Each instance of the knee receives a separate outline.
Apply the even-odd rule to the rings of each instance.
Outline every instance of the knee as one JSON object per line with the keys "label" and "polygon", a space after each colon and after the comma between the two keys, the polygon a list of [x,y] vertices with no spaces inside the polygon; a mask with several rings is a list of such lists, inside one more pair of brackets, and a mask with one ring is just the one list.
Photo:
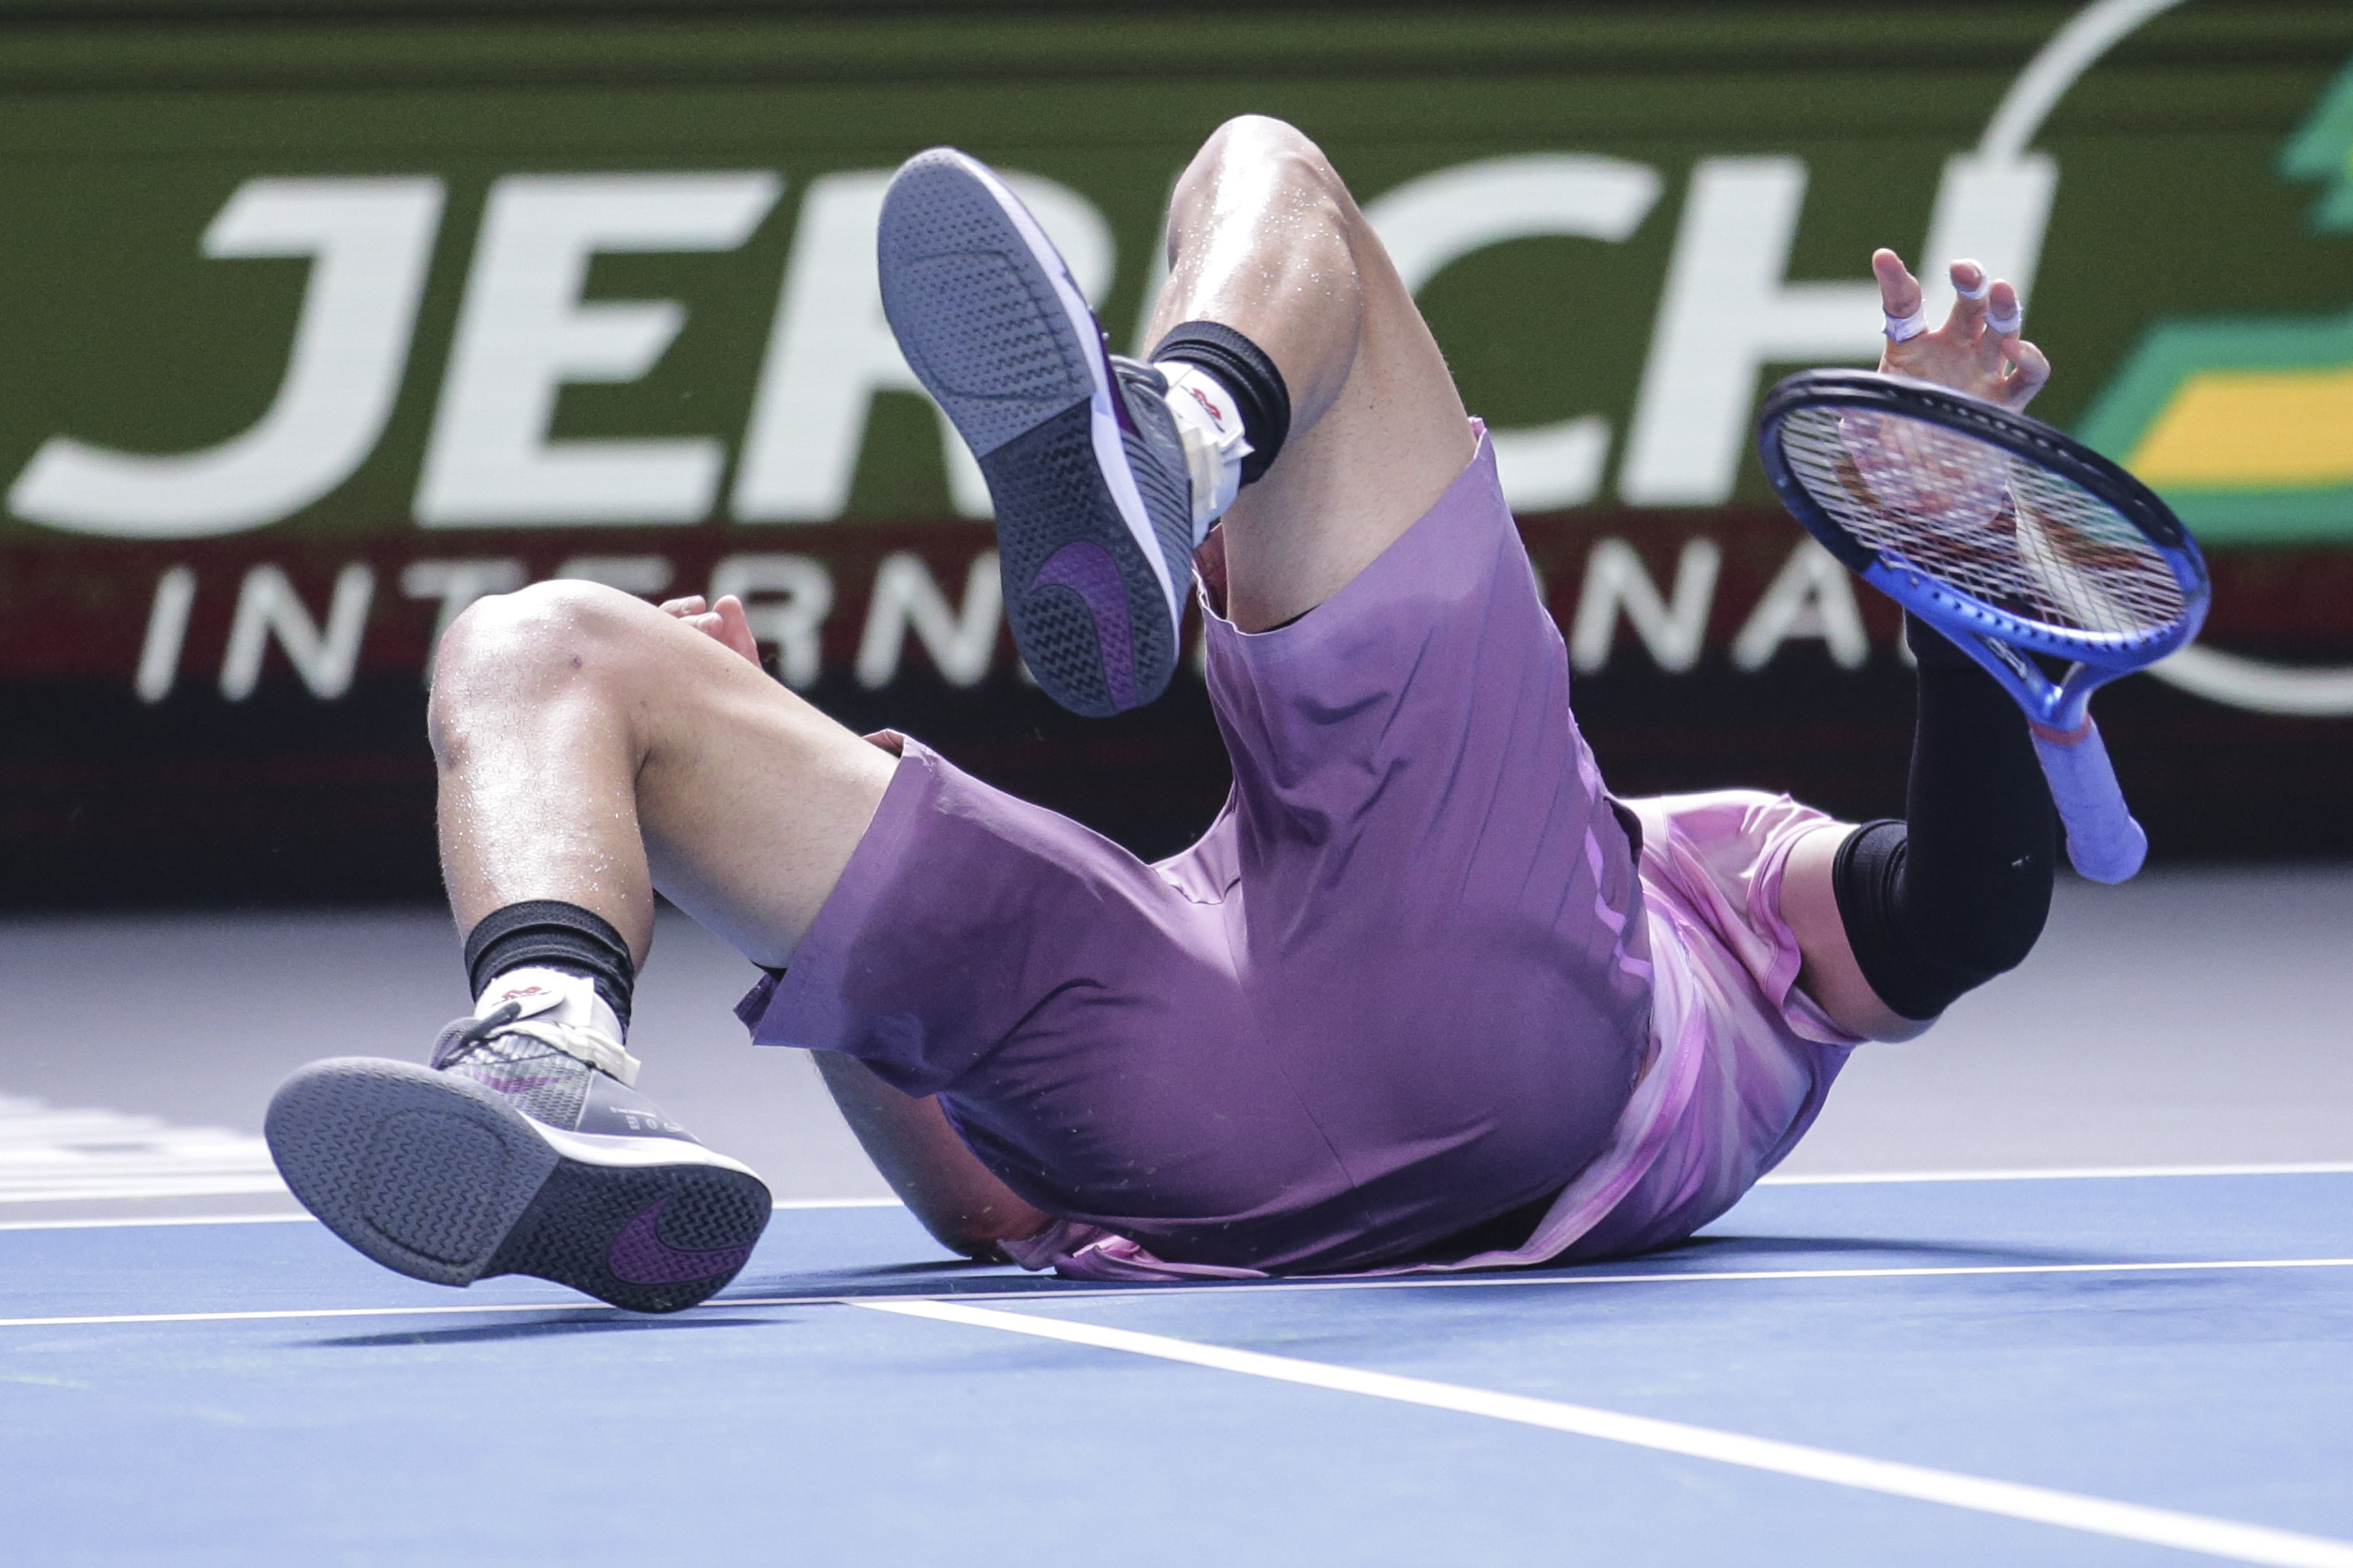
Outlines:
{"label": "knee", "polygon": [[1329,178],[1330,165],[1321,149],[1306,134],[1285,120],[1259,114],[1243,114],[1229,118],[1215,128],[1204,143],[1204,153],[1220,160],[1239,156],[1294,169],[1312,178]]}
{"label": "knee", "polygon": [[1231,118],[1216,127],[1180,180],[1171,210],[1180,214],[1198,209],[1203,201],[1213,202],[1218,186],[1238,176],[1254,183],[1270,183],[1292,194],[1299,204],[1325,208],[1332,218],[1346,225],[1361,221],[1342,180],[1320,147],[1296,126],[1269,116],[1251,114]]}
{"label": "knee", "polygon": [[610,681],[631,664],[644,642],[644,618],[658,613],[632,595],[595,582],[563,580],[537,583],[514,593],[479,599],[460,615],[442,638],[433,664],[430,721],[436,742],[465,711],[519,699],[544,697],[556,690]]}
{"label": "knee", "polygon": [[2024,962],[2043,930],[2051,901],[2052,868],[2048,855],[2028,855],[2006,865],[1983,863],[1982,857],[1923,857],[1902,821],[1870,824],[1845,840],[1831,867],[1838,904],[1849,945],[1866,980],[1888,1005],[1906,1018],[1924,1019],[1938,1016],[1958,997]]}

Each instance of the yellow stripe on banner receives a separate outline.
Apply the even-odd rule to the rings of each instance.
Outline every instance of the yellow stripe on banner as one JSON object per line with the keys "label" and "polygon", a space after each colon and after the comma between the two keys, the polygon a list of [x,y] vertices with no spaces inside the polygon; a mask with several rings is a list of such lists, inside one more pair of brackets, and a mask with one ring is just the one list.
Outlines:
{"label": "yellow stripe on banner", "polygon": [[2185,378],[2125,464],[2145,482],[2162,488],[2302,488],[2353,483],[2353,368],[2329,371],[2199,372]]}

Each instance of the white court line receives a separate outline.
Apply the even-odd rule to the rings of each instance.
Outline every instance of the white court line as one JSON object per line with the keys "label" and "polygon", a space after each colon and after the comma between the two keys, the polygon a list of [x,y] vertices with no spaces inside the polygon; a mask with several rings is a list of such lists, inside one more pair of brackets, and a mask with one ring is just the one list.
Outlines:
{"label": "white court line", "polygon": [[[1514,1272],[1257,1282],[1225,1282],[1193,1286],[1142,1285],[1130,1290],[1038,1291],[1036,1296],[1056,1299],[1235,1289],[1255,1293],[1333,1290],[1563,1286],[1713,1282],[1904,1279],[1985,1276],[2353,1268],[2353,1258],[2110,1262],[2078,1264],[1933,1266],[1830,1268],[1686,1271],[1628,1274],[1537,1275]],[[916,1299],[954,1299],[972,1293],[942,1294]],[[997,1292],[993,1297],[1019,1297],[1022,1293]]]}
{"label": "white court line", "polygon": [[307,1213],[273,1214],[143,1217],[118,1217],[0,1222],[0,1231],[9,1231],[268,1224],[315,1222]]}
{"label": "white court line", "polygon": [[1758,1186],[1795,1186],[1860,1184],[2202,1177],[2353,1173],[2353,1162],[2293,1163],[2107,1167],[2067,1167],[1810,1175],[1769,1175],[1757,1181]]}
{"label": "white court line", "polygon": [[[308,1213],[284,1214],[144,1217],[121,1217],[0,1222],[0,1231],[137,1227],[289,1223],[316,1223]],[[806,1210],[841,1209],[904,1208],[902,1200],[894,1197],[781,1200],[772,1205],[775,1210]]]}
{"label": "white court line", "polygon": [[[1844,1280],[2353,1268],[2353,1258],[2288,1259],[1719,1271],[1532,1277],[1506,1274],[1314,1281],[1235,1282],[1080,1289],[1048,1288],[985,1292],[989,1299],[1074,1301],[1179,1295],[1526,1286],[1562,1286],[1773,1281]],[[600,1305],[560,1300],[541,1303],[250,1311],[0,1318],[0,1328],[284,1320],[287,1319],[559,1311],[615,1312]],[[875,1297],[812,1293],[793,1296],[719,1297],[692,1310],[701,1312],[816,1305],[871,1305]],[[982,1292],[909,1293],[890,1298],[903,1301],[956,1300]]]}
{"label": "white court line", "polygon": [[0,1319],[0,1327],[66,1326],[260,1321],[323,1320],[410,1316],[565,1312],[593,1312],[604,1317],[639,1317],[597,1303],[551,1301],[537,1303],[488,1303],[468,1305],[245,1311],[201,1312],[96,1315]]}
{"label": "white court line", "polygon": [[1840,1486],[2277,1568],[2353,1568],[2353,1543],[1965,1474],[1573,1404],[1184,1341],[1152,1334],[936,1301],[860,1299],[850,1304],[897,1315],[984,1327],[1315,1387],[1482,1416]]}
{"label": "white court line", "polygon": [[[2205,1177],[2353,1173],[2353,1162],[2300,1163],[2116,1167],[2069,1167],[1806,1175],[1769,1175],[1756,1183],[1760,1186],[1804,1186],[2102,1179]],[[0,1231],[296,1222],[311,1220],[307,1214],[280,1214],[51,1220],[0,1222]],[[903,1201],[895,1197],[784,1199],[772,1205],[778,1210],[902,1208]]]}
{"label": "white court line", "polygon": [[[1768,1175],[1757,1186],[1807,1186],[2147,1178],[2208,1177],[2353,1173],[2353,1162],[2297,1163],[2117,1167],[2068,1167],[1805,1175]],[[303,1222],[311,1220],[307,1214],[277,1214],[0,1221],[0,1231]],[[772,1205],[778,1210],[901,1208],[904,1202],[896,1197],[785,1199]]]}

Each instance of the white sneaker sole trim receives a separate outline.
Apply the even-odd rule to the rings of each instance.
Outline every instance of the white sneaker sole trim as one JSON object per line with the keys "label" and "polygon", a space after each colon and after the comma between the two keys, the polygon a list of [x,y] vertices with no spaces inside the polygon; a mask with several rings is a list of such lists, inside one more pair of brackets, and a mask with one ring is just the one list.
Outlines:
{"label": "white sneaker sole trim", "polygon": [[579,1164],[612,1168],[646,1168],[666,1165],[699,1165],[728,1169],[759,1180],[757,1174],[741,1163],[700,1145],[682,1139],[618,1135],[596,1135],[556,1129],[525,1115],[522,1119],[558,1154]]}
{"label": "white sneaker sole trim", "polygon": [[1022,203],[987,166],[963,153],[953,155],[992,195],[1022,239],[1051,285],[1072,326],[1087,348],[1086,358],[1092,381],[1091,435],[1096,458],[1124,521],[1151,567],[1176,626],[1181,628],[1183,606],[1125,450],[1113,399],[1119,394],[1110,382],[1100,330],[1092,309],[1076,288],[1058,252]]}

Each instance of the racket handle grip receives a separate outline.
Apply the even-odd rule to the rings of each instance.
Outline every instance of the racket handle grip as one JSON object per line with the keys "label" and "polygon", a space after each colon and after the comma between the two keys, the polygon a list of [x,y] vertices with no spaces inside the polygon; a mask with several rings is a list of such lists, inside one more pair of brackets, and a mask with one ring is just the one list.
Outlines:
{"label": "racket handle grip", "polygon": [[2087,718],[2081,733],[2070,741],[2050,739],[2038,728],[2032,738],[2057,809],[2066,827],[2067,854],[2077,872],[2092,881],[2115,885],[2131,879],[2142,866],[2147,849],[2146,834],[2129,812],[2096,726]]}

